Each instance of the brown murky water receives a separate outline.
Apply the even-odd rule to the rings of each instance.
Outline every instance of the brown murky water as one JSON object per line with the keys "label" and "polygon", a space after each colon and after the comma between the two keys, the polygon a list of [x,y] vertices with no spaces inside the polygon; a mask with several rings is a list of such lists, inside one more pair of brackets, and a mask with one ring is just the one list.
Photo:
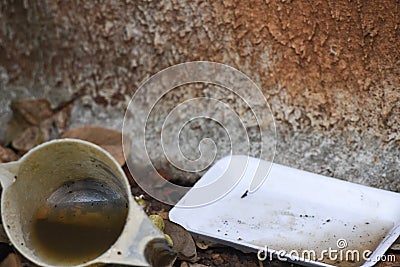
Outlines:
{"label": "brown murky water", "polygon": [[31,241],[35,248],[38,255],[50,263],[58,265],[62,264],[71,265],[82,263],[94,259],[106,251],[117,239],[122,231],[125,221],[127,210],[111,210],[107,213],[93,212],[80,213],[79,211],[71,214],[60,212],[56,212],[50,213],[43,217],[43,210],[38,211],[32,223],[31,234]]}
{"label": "brown murky water", "polygon": [[[113,201],[105,201],[99,196],[99,191],[89,190],[84,192],[77,190],[72,190],[64,194],[64,187],[53,193],[57,200],[61,199],[65,202],[57,202],[60,204],[54,204],[46,203],[34,214],[30,227],[30,240],[32,245],[35,249],[36,254],[43,260],[50,264],[57,265],[77,265],[91,260],[99,256],[109,249],[112,244],[118,239],[124,227],[128,211],[128,204],[120,199],[115,203],[110,203]],[[65,188],[72,188],[68,183]],[[107,188],[102,185],[98,188]],[[94,195],[98,199],[93,199]]]}

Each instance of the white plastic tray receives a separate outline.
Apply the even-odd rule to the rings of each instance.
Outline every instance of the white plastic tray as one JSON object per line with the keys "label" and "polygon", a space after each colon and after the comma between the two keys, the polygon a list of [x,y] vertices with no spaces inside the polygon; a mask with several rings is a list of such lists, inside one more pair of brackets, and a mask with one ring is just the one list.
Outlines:
{"label": "white plastic tray", "polygon": [[[269,255],[307,266],[373,266],[400,235],[400,194],[347,182],[276,164],[273,164],[269,176],[259,190],[242,198],[251,181],[259,160],[250,157],[244,176],[235,188],[221,199],[210,204],[193,208],[175,207],[169,212],[170,219],[194,233],[236,246],[249,248],[256,251],[267,250]],[[199,187],[213,182],[228,167],[231,156],[219,160],[193,187]],[[192,198],[190,190],[180,202]],[[238,159],[247,160],[247,156],[232,156]],[[361,261],[351,262],[357,259],[356,249]],[[363,253],[368,256],[369,260],[363,260]],[[327,256],[330,248],[332,257]],[[315,257],[307,252],[315,253]],[[329,250],[323,254],[323,250]]]}

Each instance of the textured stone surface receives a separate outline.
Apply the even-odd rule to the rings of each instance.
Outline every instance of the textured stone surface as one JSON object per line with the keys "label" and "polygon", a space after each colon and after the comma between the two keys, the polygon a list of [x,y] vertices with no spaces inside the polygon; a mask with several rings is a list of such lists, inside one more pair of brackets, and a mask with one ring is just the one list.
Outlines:
{"label": "textured stone surface", "polygon": [[[207,60],[225,63],[243,71],[261,87],[271,107],[277,124],[278,140],[277,162],[319,173],[400,192],[399,170],[400,152],[400,90],[399,1],[361,2],[315,1],[311,2],[266,0],[234,1],[221,0],[213,1],[98,1],[17,1],[5,0],[0,3],[0,105],[1,109],[0,118],[3,125],[9,116],[8,104],[12,98],[47,96],[54,104],[78,96],[72,119],[74,126],[88,123],[117,128],[121,127],[123,112],[140,82],[163,68],[179,63],[194,60]],[[179,99],[171,97],[171,102]],[[4,134],[3,126],[0,135]]]}

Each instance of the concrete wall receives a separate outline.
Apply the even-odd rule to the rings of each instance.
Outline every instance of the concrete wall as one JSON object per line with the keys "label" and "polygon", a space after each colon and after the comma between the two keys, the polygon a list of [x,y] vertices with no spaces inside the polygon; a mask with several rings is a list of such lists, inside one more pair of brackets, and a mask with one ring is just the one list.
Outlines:
{"label": "concrete wall", "polygon": [[[124,110],[140,82],[168,66],[192,60],[209,60],[228,64],[242,71],[258,84],[268,101],[276,120],[278,139],[276,162],[331,176],[400,192],[400,100],[399,10],[397,1],[382,1],[374,3],[325,1],[301,2],[265,0],[233,1],[222,0],[212,1],[49,1],[15,1],[7,0],[0,3],[0,118],[3,126],[9,115],[8,104],[12,98],[46,96],[55,104],[78,95],[73,115],[73,125],[98,124],[118,129],[121,125]],[[191,145],[201,133],[206,123],[186,142]],[[171,167],[160,159],[159,165],[167,169]],[[181,97],[177,91],[177,97],[170,97],[171,104]],[[1,127],[0,135],[4,133],[5,127]]]}

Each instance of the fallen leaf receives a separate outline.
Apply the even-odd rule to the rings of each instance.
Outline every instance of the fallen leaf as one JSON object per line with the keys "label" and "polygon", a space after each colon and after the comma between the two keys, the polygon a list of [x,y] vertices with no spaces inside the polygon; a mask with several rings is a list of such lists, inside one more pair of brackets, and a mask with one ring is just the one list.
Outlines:
{"label": "fallen leaf", "polygon": [[69,124],[70,120],[71,113],[73,108],[73,104],[72,102],[64,106],[57,108],[57,110],[54,114],[53,116],[48,119],[44,120],[47,121],[51,121],[51,123],[55,125],[59,133],[61,134],[65,131]]}
{"label": "fallen leaf", "polygon": [[391,250],[400,251],[400,236],[392,245],[390,248]]}
{"label": "fallen leaf", "polygon": [[22,264],[20,259],[18,255],[14,253],[10,253],[0,264],[0,267],[22,267]]}
{"label": "fallen leaf", "polygon": [[0,146],[0,163],[5,163],[18,160],[19,158],[16,153],[12,150],[11,149]]}
{"label": "fallen leaf", "polygon": [[64,133],[60,138],[74,138],[83,140],[88,141],[100,146],[109,152],[116,160],[122,167],[125,163],[125,159],[122,146],[122,133],[114,130],[101,127],[97,126],[85,126],[81,127],[75,128]]}
{"label": "fallen leaf", "polygon": [[7,144],[11,143],[12,147],[19,151],[20,154],[24,154],[35,146],[47,141],[58,138],[65,130],[69,123],[70,116],[72,109],[72,102],[63,105],[53,110],[51,107],[50,102],[46,99],[43,98],[39,99],[20,99],[12,102],[11,107],[13,111],[13,115],[8,124],[5,137],[5,140]]}
{"label": "fallen leaf", "polygon": [[168,220],[164,220],[165,226],[164,233],[170,236],[173,242],[173,248],[178,254],[178,259],[194,263],[198,260],[195,242],[194,241],[190,233],[186,229],[179,225]]}
{"label": "fallen leaf", "polygon": [[11,144],[13,148],[14,148],[22,153],[22,154],[25,153],[31,149],[35,146],[40,144],[41,143],[40,138],[40,128],[36,126],[31,126],[23,131],[15,137]]}
{"label": "fallen leaf", "polygon": [[32,125],[38,125],[44,120],[52,116],[54,111],[51,108],[51,104],[48,99],[43,98],[38,99],[20,99],[12,101],[11,108],[15,116],[20,117]]}
{"label": "fallen leaf", "polygon": [[210,248],[225,247],[226,247],[225,245],[212,241],[211,241],[207,239],[203,239],[203,238],[199,236],[195,236],[194,239],[197,247],[203,250],[206,250]]}
{"label": "fallen leaf", "polygon": [[169,217],[169,212],[165,211],[159,211],[156,213],[164,219],[168,219]]}
{"label": "fallen leaf", "polygon": [[68,126],[73,105],[69,104],[53,114],[52,116],[42,121],[39,126],[40,130],[41,138],[40,142],[43,143],[42,142],[50,140],[59,138],[61,134],[63,134]]}
{"label": "fallen leaf", "polygon": [[217,265],[222,265],[224,263],[224,259],[222,258],[220,254],[216,253],[218,254],[213,254],[212,256],[213,262]]}
{"label": "fallen leaf", "polygon": [[160,216],[156,214],[152,214],[154,215],[150,215],[149,218],[159,230],[163,232],[165,228],[165,224],[163,218]]}
{"label": "fallen leaf", "polygon": [[164,236],[167,240],[170,245],[173,246],[173,241],[171,237],[167,234],[164,234]]}
{"label": "fallen leaf", "polygon": [[203,250],[205,250],[209,248],[209,245],[205,242],[201,240],[196,240],[195,242],[197,247]]}

